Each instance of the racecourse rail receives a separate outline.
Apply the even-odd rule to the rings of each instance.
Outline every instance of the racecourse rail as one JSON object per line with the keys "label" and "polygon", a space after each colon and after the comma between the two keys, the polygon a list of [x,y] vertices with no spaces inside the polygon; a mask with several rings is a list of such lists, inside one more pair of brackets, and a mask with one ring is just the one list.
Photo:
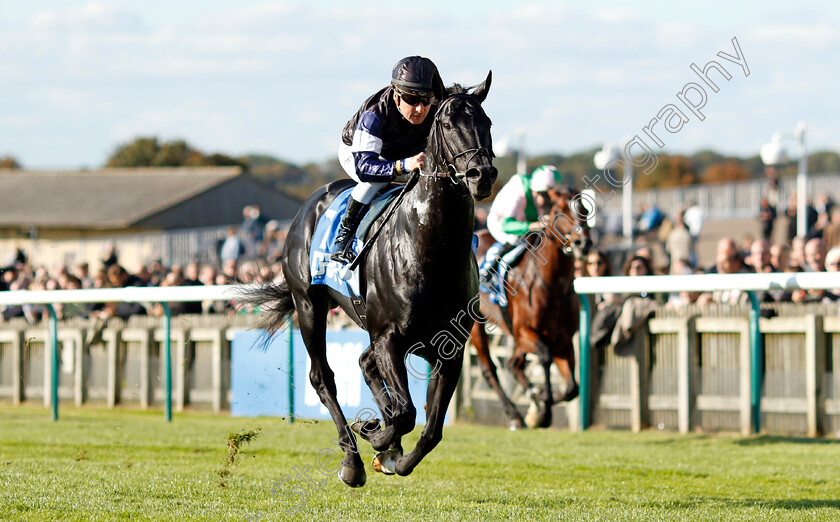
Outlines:
{"label": "racecourse rail", "polygon": [[[759,327],[760,307],[754,292],[773,290],[828,290],[840,288],[840,273],[799,272],[795,273],[748,274],[717,274],[673,276],[595,277],[577,278],[573,286],[581,298],[580,366],[587,369],[590,364],[590,347],[589,334],[591,319],[589,300],[583,297],[587,294],[614,293],[630,294],[635,293],[710,292],[718,290],[741,290],[749,294],[751,306],[750,318],[751,370],[751,414],[753,431],[759,431],[763,347]],[[163,287],[134,287],[106,289],[40,291],[0,291],[0,305],[42,304],[47,306],[49,317],[50,347],[52,355],[51,403],[53,420],[58,420],[58,351],[57,318],[52,305],[63,303],[137,302],[161,303],[164,310],[163,318],[165,361],[165,420],[171,421],[172,378],[171,371],[171,341],[170,336],[171,314],[167,303],[212,300],[235,300],[237,287],[233,285],[215,286]],[[588,372],[580,372],[580,426],[587,429],[590,420],[589,397],[591,392]]]}
{"label": "racecourse rail", "polygon": [[[763,346],[759,326],[760,304],[754,292],[776,290],[828,290],[840,288],[840,272],[785,272],[760,274],[722,274],[655,276],[587,277],[574,279],[574,289],[578,295],[609,293],[629,294],[644,293],[705,292],[728,290],[739,290],[747,293],[750,301],[750,349],[751,387],[750,406],[753,432],[760,432],[760,412]],[[591,322],[591,311],[588,299],[581,297],[580,364],[581,368],[588,368],[590,363],[590,345],[589,334]],[[588,372],[580,372],[580,393],[581,397],[580,420],[583,429],[589,426],[589,381]]]}
{"label": "racecourse rail", "polygon": [[47,306],[49,316],[50,348],[52,361],[51,370],[51,395],[52,420],[58,420],[58,346],[57,317],[52,305],[59,304],[138,302],[160,303],[164,311],[163,317],[165,362],[165,420],[171,422],[172,382],[171,351],[171,312],[168,303],[177,302],[189,302],[209,300],[231,300],[235,298],[235,285],[220,285],[213,286],[159,287],[134,287],[78,290],[28,291],[8,291],[0,292],[0,305],[16,305],[39,304]]}

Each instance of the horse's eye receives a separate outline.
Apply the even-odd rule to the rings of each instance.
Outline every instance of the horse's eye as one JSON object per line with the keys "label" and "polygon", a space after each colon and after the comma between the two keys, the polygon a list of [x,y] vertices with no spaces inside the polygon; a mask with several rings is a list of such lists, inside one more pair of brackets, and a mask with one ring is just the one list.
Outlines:
{"label": "horse's eye", "polygon": [[443,125],[444,129],[449,130],[451,129],[451,127],[449,123],[443,123]]}

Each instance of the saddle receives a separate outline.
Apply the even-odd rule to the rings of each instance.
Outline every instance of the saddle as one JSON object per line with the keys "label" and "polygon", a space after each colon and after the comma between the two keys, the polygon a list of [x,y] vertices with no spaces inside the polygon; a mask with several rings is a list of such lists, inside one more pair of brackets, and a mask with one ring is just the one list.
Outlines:
{"label": "saddle", "polygon": [[[344,264],[331,261],[331,257],[335,250],[335,239],[353,187],[350,187],[339,194],[319,218],[314,232],[310,249],[310,272],[312,285],[320,284],[328,286],[351,300],[362,324],[366,324],[365,305],[362,295],[363,281],[359,267],[349,271]],[[381,191],[362,220],[350,245],[357,257],[362,249],[365,241],[370,234],[371,228],[376,219],[386,212],[405,186],[391,184]]]}

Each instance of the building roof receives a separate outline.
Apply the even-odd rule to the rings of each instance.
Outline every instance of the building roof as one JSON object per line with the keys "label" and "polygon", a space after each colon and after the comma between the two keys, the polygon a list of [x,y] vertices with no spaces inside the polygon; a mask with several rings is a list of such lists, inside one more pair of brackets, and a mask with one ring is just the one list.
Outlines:
{"label": "building roof", "polygon": [[[241,181],[251,187],[259,183],[243,173],[240,167],[203,167],[199,168],[125,168],[90,171],[50,171],[0,170],[0,227],[20,227],[100,229],[127,228],[148,223],[150,218],[157,216],[231,182]],[[261,186],[259,190],[265,190],[287,201],[294,201],[268,187]]]}

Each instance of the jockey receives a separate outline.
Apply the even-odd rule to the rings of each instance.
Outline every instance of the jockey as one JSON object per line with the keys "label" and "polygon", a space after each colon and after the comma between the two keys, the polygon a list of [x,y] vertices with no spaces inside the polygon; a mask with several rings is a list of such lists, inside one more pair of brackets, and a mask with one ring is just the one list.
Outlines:
{"label": "jockey", "polygon": [[346,212],[343,216],[335,242],[335,252],[330,259],[349,264],[355,257],[350,245],[363,215],[379,191],[399,175],[405,175],[423,168],[425,160],[425,148],[437,107],[432,102],[436,94],[442,96],[443,84],[435,65],[430,59],[418,56],[412,56],[400,60],[393,69],[391,83],[368,98],[344,128],[339,149],[339,160],[343,168],[357,184],[351,193]]}
{"label": "jockey", "polygon": [[564,192],[572,190],[571,179],[565,179],[553,165],[544,165],[535,169],[530,176],[522,174],[515,174],[499,192],[493,202],[487,218],[487,229],[497,242],[487,250],[480,272],[480,280],[489,283],[491,271],[503,255],[511,251],[522,236],[531,230],[545,227],[538,218],[550,211],[552,203]]}

